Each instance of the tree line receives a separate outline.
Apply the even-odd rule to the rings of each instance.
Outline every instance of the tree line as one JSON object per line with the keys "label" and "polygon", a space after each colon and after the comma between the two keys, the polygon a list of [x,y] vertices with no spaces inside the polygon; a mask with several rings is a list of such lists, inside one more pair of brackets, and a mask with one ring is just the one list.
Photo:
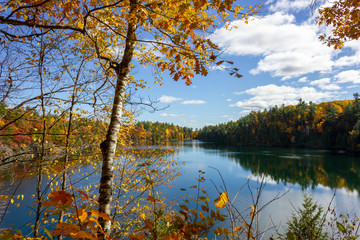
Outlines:
{"label": "tree line", "polygon": [[132,134],[132,139],[136,145],[148,145],[157,144],[173,140],[177,140],[179,141],[193,139],[193,133],[192,128],[185,127],[181,127],[173,124],[167,123],[154,122],[144,121],[140,121],[135,124],[133,133]]}
{"label": "tree line", "polygon": [[[5,165],[7,162],[15,160],[19,162],[21,160],[25,161],[38,153],[39,145],[39,137],[41,134],[41,114],[37,111],[28,107],[23,107],[12,109],[4,103],[0,103],[0,116],[2,116],[0,123],[2,127],[0,130],[0,156],[1,161],[0,164]],[[178,126],[173,124],[167,123],[129,120],[123,119],[123,124],[122,128],[128,133],[127,141],[132,142],[135,146],[146,145],[158,145],[166,142],[175,140],[179,141],[193,139],[193,132],[191,128]],[[82,148],[76,151],[83,154],[87,151],[93,151],[100,143],[99,136],[103,136],[106,132],[106,122],[101,119],[87,117],[80,113],[77,113],[73,122],[73,130],[71,136],[72,146]],[[65,144],[66,127],[69,122],[66,114],[61,115],[53,113],[49,113],[44,116],[50,126],[47,133],[46,138],[48,150],[54,154],[56,160],[55,153],[64,148]],[[14,157],[16,153],[18,157]]]}
{"label": "tree line", "polygon": [[360,150],[360,100],[358,94],[354,94],[355,100],[349,100],[325,102],[319,104],[315,104],[311,102],[307,103],[300,99],[297,105],[284,106],[278,107],[276,106],[264,111],[252,112],[236,121],[231,121],[226,123],[213,126],[207,126],[199,130],[198,134],[198,138],[205,141],[213,141],[233,145],[256,146],[282,146],[303,147],[318,148],[343,149],[356,151]]}

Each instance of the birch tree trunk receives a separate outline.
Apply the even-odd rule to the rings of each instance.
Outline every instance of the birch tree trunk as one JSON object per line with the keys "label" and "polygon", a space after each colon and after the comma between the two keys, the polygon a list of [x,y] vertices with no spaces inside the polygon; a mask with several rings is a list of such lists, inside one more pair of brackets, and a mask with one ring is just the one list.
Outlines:
{"label": "birch tree trunk", "polygon": [[[116,62],[110,62],[110,66],[116,73],[117,80],[113,105],[112,110],[110,123],[106,137],[106,138],[100,145],[103,157],[103,162],[102,169],[99,192],[99,211],[107,214],[111,216],[112,193],[114,176],[113,177],[115,155],[116,151],[118,135],[121,125],[121,121],[126,87],[128,83],[128,76],[136,42],[136,23],[129,19],[124,54],[120,63]],[[100,219],[100,223],[106,235],[110,235],[111,222],[104,219]],[[130,0],[131,5],[129,15],[129,17],[134,10],[135,4],[135,0]]]}

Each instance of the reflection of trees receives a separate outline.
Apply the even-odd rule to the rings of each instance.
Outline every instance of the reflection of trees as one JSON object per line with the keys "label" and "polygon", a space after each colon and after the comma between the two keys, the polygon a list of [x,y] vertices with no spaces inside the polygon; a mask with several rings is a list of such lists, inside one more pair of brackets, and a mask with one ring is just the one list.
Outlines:
{"label": "reflection of trees", "polygon": [[[227,159],[237,162],[243,168],[250,171],[254,174],[258,175],[265,174],[277,182],[282,182],[286,183],[299,184],[302,188],[315,187],[320,184],[332,188],[340,188],[344,187],[349,190],[356,190],[360,192],[360,161],[350,156],[337,154],[333,152],[317,150],[293,149],[281,149],[279,154],[276,156],[278,149],[272,148],[244,148],[223,146],[212,144],[205,144],[201,147],[208,149],[215,149],[222,150]],[[271,164],[268,170],[267,169],[269,164]]]}

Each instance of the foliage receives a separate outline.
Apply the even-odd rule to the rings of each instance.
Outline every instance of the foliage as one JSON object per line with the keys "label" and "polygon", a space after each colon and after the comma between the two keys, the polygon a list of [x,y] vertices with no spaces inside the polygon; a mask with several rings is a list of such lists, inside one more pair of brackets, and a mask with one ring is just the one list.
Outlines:
{"label": "foliage", "polygon": [[264,111],[252,112],[239,120],[213,126],[207,126],[199,130],[198,135],[199,140],[212,141],[233,145],[258,146],[287,146],[343,149],[352,150],[360,150],[360,137],[357,126],[360,112],[359,103],[359,99],[352,101],[347,100],[339,101],[325,102],[320,104],[308,103],[308,104],[301,100],[294,106],[288,106],[274,107]]}
{"label": "foliage", "polygon": [[286,231],[287,239],[291,239],[290,235],[296,236],[294,239],[305,240],[318,240],[327,239],[327,235],[324,231],[324,222],[326,221],[324,213],[322,207],[317,204],[311,197],[305,195],[303,201],[301,208],[296,209],[296,213],[293,214],[291,218],[287,223],[287,229]]}
{"label": "foliage", "polygon": [[[333,240],[337,239],[346,240],[354,240],[360,238],[359,232],[360,224],[359,222],[360,218],[356,217],[350,221],[348,216],[341,214],[338,217],[335,210],[331,210],[329,204],[328,208],[328,212],[324,213],[322,206],[318,205],[310,196],[305,195],[302,206],[301,208],[296,209],[291,218],[287,223],[285,234],[280,235],[279,238],[273,239],[297,240],[305,239],[307,240],[316,239]],[[329,212],[331,216],[327,221],[326,216]]]}
{"label": "foliage", "polygon": [[332,46],[336,49],[339,49],[343,47],[344,42],[352,40],[356,40],[360,38],[360,2],[357,0],[338,0],[333,2],[331,6],[320,8],[319,11],[318,24],[321,25],[332,26],[332,33],[329,37],[325,34],[320,36],[320,39],[326,42],[328,46]]}
{"label": "foliage", "polygon": [[[334,217],[329,225],[331,226],[333,231],[332,232],[331,240],[335,239],[350,240],[355,240],[359,238],[360,237],[359,232],[360,223],[359,218],[355,217],[354,219],[350,220],[349,216],[344,216],[346,215],[340,214],[335,220],[336,216],[336,214],[337,213],[333,212]],[[333,226],[336,225],[336,227]]]}
{"label": "foliage", "polygon": [[[155,218],[151,219],[145,219],[145,223],[143,227],[138,230],[133,234],[130,235],[130,239],[134,240],[151,239],[199,239],[206,238],[211,230],[213,228],[220,222],[225,221],[225,215],[218,210],[214,211],[209,205],[210,201],[206,191],[200,186],[205,180],[203,173],[205,172],[199,171],[198,185],[191,186],[189,190],[193,189],[197,190],[197,198],[190,198],[195,204],[195,208],[188,207],[189,203],[189,200],[185,199],[183,204],[179,205],[179,209],[177,214],[165,216],[166,211],[155,211]],[[214,232],[225,230],[225,229],[219,226]]]}
{"label": "foliage", "polygon": [[[77,111],[74,106],[79,104],[96,106],[100,101],[104,111],[111,109],[107,131],[100,145],[101,150],[102,166],[99,191],[99,211],[111,214],[114,183],[114,162],[119,156],[116,152],[118,145],[122,145],[120,138],[128,87],[139,88],[145,87],[144,81],[134,79],[131,73],[135,61],[145,67],[154,67],[156,83],[161,81],[161,73],[167,71],[173,80],[184,80],[187,85],[191,84],[195,74],[206,76],[211,65],[221,65],[225,60],[218,57],[223,51],[208,38],[208,32],[213,31],[221,25],[228,25],[230,20],[242,18],[247,22],[248,16],[257,13],[259,6],[242,7],[234,0],[220,0],[212,1],[202,0],[182,1],[133,0],[119,1],[87,0],[73,1],[63,0],[30,1],[10,1],[2,3],[0,7],[0,21],[1,53],[6,57],[4,62],[6,90],[2,91],[2,102],[11,98],[14,99],[15,86],[26,86],[23,80],[28,78],[37,83],[36,97],[32,91],[18,107],[25,105],[37,106],[33,103],[38,101],[42,114],[41,154],[37,160],[40,164],[48,156],[47,133],[51,126],[45,117],[55,104],[55,99],[62,100],[61,94],[71,94],[66,103],[71,106],[63,112],[68,114],[69,123],[65,128],[64,171],[72,152],[70,148],[71,144],[73,114]],[[37,186],[38,208],[36,221],[38,224],[42,206],[41,202],[42,166],[38,163],[37,168],[38,181]],[[111,230],[111,222],[99,219],[108,236]],[[237,68],[229,67],[230,74],[238,78],[242,77]],[[35,66],[35,75],[27,73],[30,66]],[[18,53],[19,58],[12,62],[12,53]],[[63,189],[66,184],[66,173],[63,172]],[[79,65],[74,64],[68,59],[75,59]],[[65,82],[65,88],[58,87]],[[70,75],[63,80],[62,75]],[[37,223],[34,229],[39,229]],[[17,49],[21,49],[22,56]],[[234,63],[226,61],[230,65]]]}
{"label": "foliage", "polygon": [[131,134],[132,136],[132,140],[138,145],[149,145],[158,144],[162,142],[168,142],[166,141],[176,140],[180,141],[188,139],[192,139],[192,129],[185,127],[176,126],[172,124],[155,122],[142,121],[135,124],[134,130]]}

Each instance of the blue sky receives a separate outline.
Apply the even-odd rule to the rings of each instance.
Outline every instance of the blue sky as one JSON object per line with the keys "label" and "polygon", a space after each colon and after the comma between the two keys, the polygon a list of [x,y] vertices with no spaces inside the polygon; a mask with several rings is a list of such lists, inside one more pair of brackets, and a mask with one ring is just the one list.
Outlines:
{"label": "blue sky", "polygon": [[[164,73],[163,85],[155,84],[151,72],[140,70],[134,74],[134,78],[143,79],[148,82],[152,90],[142,90],[138,93],[143,97],[159,101],[158,108],[169,106],[164,110],[153,113],[144,112],[138,116],[139,120],[166,122],[194,128],[200,128],[206,125],[212,125],[238,119],[253,110],[257,111],[274,106],[296,104],[300,98],[307,102],[312,101],[316,103],[334,100],[353,99],[353,93],[360,92],[360,41],[347,42],[342,50],[335,50],[328,47],[318,40],[318,34],[331,30],[315,25],[317,10],[310,8],[312,0],[270,0],[265,2],[262,13],[246,24],[242,21],[233,21],[231,26],[237,26],[230,31],[223,29],[218,29],[209,37],[225,50],[223,58],[234,62],[234,67],[238,68],[243,77],[239,79],[231,76],[220,67],[212,69],[206,77],[196,76],[193,80],[193,84],[187,87],[183,81],[175,82]],[[319,1],[318,7],[327,3]]]}

